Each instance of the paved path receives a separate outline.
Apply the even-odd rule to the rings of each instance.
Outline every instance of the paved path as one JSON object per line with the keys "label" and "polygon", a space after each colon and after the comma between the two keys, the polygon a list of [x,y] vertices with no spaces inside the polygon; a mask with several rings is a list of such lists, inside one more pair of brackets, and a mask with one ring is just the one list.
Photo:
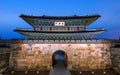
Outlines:
{"label": "paved path", "polygon": [[66,68],[62,62],[58,62],[54,67],[49,73],[49,75],[71,75],[70,71]]}

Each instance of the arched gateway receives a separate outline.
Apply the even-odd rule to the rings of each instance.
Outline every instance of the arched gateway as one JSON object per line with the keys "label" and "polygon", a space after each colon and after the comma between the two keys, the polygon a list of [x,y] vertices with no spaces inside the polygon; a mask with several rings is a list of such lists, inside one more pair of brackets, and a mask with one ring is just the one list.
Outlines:
{"label": "arched gateway", "polygon": [[62,50],[58,50],[54,52],[52,56],[52,67],[54,67],[54,65],[55,65],[59,62],[64,63],[64,64],[67,68],[68,63],[66,62],[68,62],[68,58],[66,53]]}

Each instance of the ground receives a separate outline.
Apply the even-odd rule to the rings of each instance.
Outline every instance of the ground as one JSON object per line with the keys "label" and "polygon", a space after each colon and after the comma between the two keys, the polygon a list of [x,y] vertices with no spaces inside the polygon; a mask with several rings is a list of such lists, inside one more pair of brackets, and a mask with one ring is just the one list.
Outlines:
{"label": "ground", "polygon": [[[84,71],[71,71],[71,74],[74,75],[120,75],[118,74],[113,70],[111,69],[108,70],[98,70]],[[7,71],[2,74],[4,75],[48,75],[49,73],[49,71],[15,71],[11,70],[13,71]]]}

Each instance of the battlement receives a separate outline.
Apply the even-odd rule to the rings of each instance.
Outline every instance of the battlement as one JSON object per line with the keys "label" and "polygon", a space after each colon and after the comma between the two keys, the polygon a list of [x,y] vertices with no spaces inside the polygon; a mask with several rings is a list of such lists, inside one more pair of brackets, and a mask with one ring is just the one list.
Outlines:
{"label": "battlement", "polygon": [[41,43],[46,44],[61,44],[59,43],[64,44],[69,44],[67,43],[76,44],[82,44],[86,43],[84,44],[88,43],[86,44],[93,43],[110,43],[110,40],[106,40],[102,39],[100,40],[0,40],[0,44],[18,44],[23,43],[34,44],[39,43],[43,44]]}

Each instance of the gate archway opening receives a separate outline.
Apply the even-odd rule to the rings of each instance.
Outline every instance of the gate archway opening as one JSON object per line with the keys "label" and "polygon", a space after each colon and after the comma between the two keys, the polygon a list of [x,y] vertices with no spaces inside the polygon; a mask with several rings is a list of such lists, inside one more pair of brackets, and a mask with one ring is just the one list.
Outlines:
{"label": "gate archway opening", "polygon": [[52,56],[52,67],[54,68],[55,65],[59,62],[63,63],[65,66],[66,68],[68,64],[68,58],[66,53],[62,50],[58,50],[54,52]]}

